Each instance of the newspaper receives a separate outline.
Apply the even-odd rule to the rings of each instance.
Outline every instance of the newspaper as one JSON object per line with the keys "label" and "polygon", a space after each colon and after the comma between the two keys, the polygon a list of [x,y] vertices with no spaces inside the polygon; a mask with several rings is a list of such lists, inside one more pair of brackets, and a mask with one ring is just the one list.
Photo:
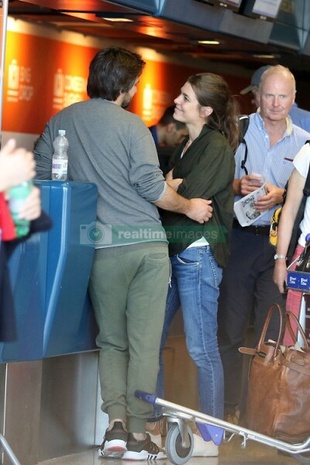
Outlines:
{"label": "newspaper", "polygon": [[237,218],[239,222],[242,227],[249,226],[261,216],[267,212],[260,212],[255,209],[255,204],[258,198],[266,194],[267,193],[266,186],[265,182],[261,187],[247,195],[243,197],[239,200],[234,203],[234,211]]}

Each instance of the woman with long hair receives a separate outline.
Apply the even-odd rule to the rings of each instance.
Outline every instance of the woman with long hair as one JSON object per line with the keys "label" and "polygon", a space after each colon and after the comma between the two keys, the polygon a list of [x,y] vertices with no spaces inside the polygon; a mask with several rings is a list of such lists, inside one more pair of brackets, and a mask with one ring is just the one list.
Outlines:
{"label": "woman with long hair", "polygon": [[[219,289],[223,268],[227,264],[229,255],[229,238],[232,225],[234,195],[233,190],[234,168],[234,152],[239,142],[238,116],[239,108],[237,101],[231,94],[228,84],[221,76],[209,73],[191,75],[181,89],[181,93],[175,100],[174,118],[186,124],[189,134],[174,153],[166,179],[171,187],[186,198],[201,197],[212,201],[213,215],[204,225],[188,219],[185,215],[166,211],[162,212],[162,221],[166,231],[169,243],[169,251],[172,268],[171,282],[168,293],[165,320],[162,341],[163,349],[170,324],[180,306],[182,310],[187,349],[198,369],[198,384],[200,411],[218,418],[223,418],[224,398],[223,370],[217,340],[217,316]],[[218,447],[211,442],[204,442],[197,432],[194,436],[194,447],[193,456],[218,456]],[[158,395],[163,394],[162,367],[158,380]]]}

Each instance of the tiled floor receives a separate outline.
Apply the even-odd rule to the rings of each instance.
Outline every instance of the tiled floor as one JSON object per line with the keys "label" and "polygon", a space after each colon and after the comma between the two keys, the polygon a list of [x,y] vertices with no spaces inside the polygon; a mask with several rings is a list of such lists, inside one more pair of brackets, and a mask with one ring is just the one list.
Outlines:
{"label": "tiled floor", "polygon": [[[189,465],[237,465],[241,464],[246,465],[295,465],[299,463],[296,459],[280,454],[272,447],[263,445],[253,441],[248,441],[245,448],[241,448],[241,437],[234,437],[231,441],[220,446],[219,458],[192,458],[186,463]],[[42,462],[39,465],[126,465],[130,465],[131,462],[99,458],[96,449],[92,449],[82,453]],[[169,459],[156,462],[160,465],[170,465]],[[146,462],[135,462],[136,464],[141,463],[142,465]]]}

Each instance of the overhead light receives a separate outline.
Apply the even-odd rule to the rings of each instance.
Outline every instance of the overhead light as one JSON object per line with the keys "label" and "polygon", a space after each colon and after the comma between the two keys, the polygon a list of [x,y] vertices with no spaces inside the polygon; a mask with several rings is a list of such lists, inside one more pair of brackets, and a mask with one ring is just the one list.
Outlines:
{"label": "overhead light", "polygon": [[220,41],[216,40],[198,40],[197,42],[201,45],[220,45]]}
{"label": "overhead light", "polygon": [[257,58],[268,59],[272,59],[279,58],[279,55],[271,54],[252,54],[253,57]]}
{"label": "overhead light", "polygon": [[122,17],[102,17],[102,19],[110,22],[117,23],[123,23],[127,22],[128,23],[133,22],[133,20],[128,18]]}
{"label": "overhead light", "polygon": [[102,12],[97,12],[95,16],[110,22],[117,23],[134,22],[134,20],[138,18],[142,14],[132,13],[125,13],[125,14],[121,12],[111,12],[106,11]]}

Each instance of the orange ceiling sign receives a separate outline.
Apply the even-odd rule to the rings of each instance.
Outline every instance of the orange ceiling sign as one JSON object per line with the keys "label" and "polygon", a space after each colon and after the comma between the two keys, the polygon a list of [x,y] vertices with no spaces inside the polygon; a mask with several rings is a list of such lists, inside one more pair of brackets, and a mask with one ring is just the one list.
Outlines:
{"label": "orange ceiling sign", "polygon": [[[5,64],[3,103],[3,122],[2,127],[3,131],[36,134],[40,134],[43,130],[47,121],[56,113],[63,108],[75,102],[87,99],[86,87],[88,74],[89,64],[98,49],[23,33],[8,31]],[[140,116],[148,126],[154,124],[160,117],[167,106],[172,105],[174,100],[178,95],[182,86],[186,81],[189,75],[197,71],[187,67],[168,63],[146,60],[147,63],[138,85],[138,90],[129,109]]]}
{"label": "orange ceiling sign", "polygon": [[74,102],[86,99],[86,84],[88,72],[88,65],[97,50],[93,48],[89,48],[30,35],[12,32],[8,32],[5,65],[3,104],[3,130],[39,134],[44,128],[46,122],[51,116],[64,107]]}

